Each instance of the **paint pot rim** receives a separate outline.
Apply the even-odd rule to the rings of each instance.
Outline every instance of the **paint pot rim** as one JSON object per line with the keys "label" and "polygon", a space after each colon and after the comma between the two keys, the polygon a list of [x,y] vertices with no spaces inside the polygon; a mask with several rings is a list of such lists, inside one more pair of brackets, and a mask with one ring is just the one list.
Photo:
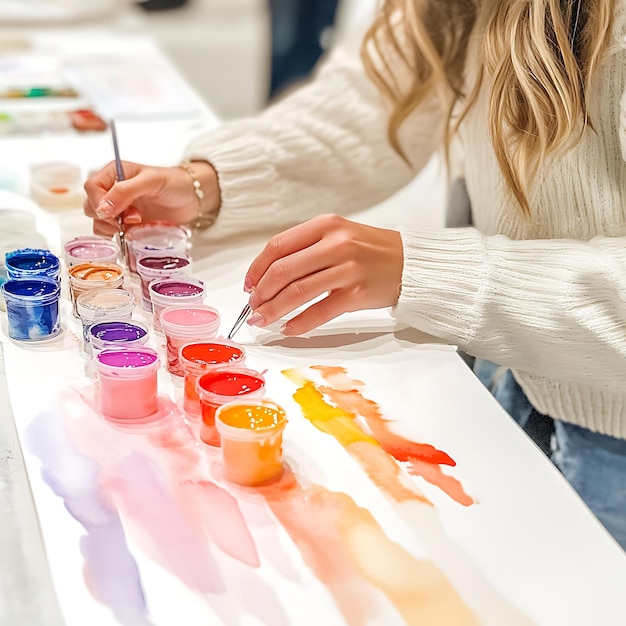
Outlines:
{"label": "paint pot rim", "polygon": [[[156,220],[135,225],[127,229],[126,236],[127,241],[132,242],[134,246],[142,240],[137,238],[137,234],[144,234],[147,232],[162,229],[173,233],[177,231],[182,235],[179,244],[183,241],[187,242],[191,235],[190,230],[182,225],[176,224],[172,222]],[[155,251],[162,249],[166,248],[154,248]]]}
{"label": "paint pot rim", "polygon": [[[201,296],[202,300],[206,295],[206,287],[203,281],[190,277],[184,276],[175,276],[164,278],[156,278],[151,281],[149,285],[149,291],[152,302],[159,305],[171,303],[176,299],[196,298]],[[155,287],[166,284],[186,284],[201,289],[197,292],[188,294],[164,294],[158,291]]]}
{"label": "paint pot rim", "polygon": [[[137,270],[141,277],[140,267],[145,274],[155,273],[157,279],[159,273],[163,273],[182,272],[190,269],[191,265],[191,257],[188,255],[167,254],[151,256],[147,255],[140,257],[137,261]],[[145,260],[155,261],[161,259],[184,261],[184,263],[171,268],[155,267],[151,267],[148,265],[143,265]]]}
{"label": "paint pot rim", "polygon": [[[262,373],[250,368],[240,367],[224,367],[206,372],[197,378],[196,385],[196,391],[202,404],[202,402],[221,404],[225,404],[233,400],[233,398],[249,398],[262,397],[265,392],[266,384],[266,380]],[[241,374],[260,381],[260,386],[246,394],[241,396],[225,395],[218,394],[206,389],[202,385],[202,381],[211,376],[224,376],[230,374]]]}
{"label": "paint pot rim", "polygon": [[[70,281],[73,286],[80,285],[92,285],[95,283],[101,283],[109,286],[121,281],[123,282],[124,276],[123,269],[115,263],[86,262],[71,266],[68,270]],[[90,279],[83,276],[75,276],[79,271],[87,271],[90,269],[94,271],[109,271],[116,276],[109,279]]]}
{"label": "paint pot rim", "polygon": [[[184,372],[189,374],[198,375],[211,370],[226,368],[233,368],[243,366],[247,356],[244,347],[231,340],[220,338],[216,338],[215,340],[195,341],[183,344],[179,350],[179,362]],[[217,346],[215,345],[231,347],[240,352],[236,359],[232,359],[228,361],[204,361],[194,360],[189,354],[185,355],[185,351],[190,349],[191,346]]]}
{"label": "paint pot rim", "polygon": [[[60,272],[60,259],[48,249],[44,248],[28,248],[20,248],[6,253],[4,262],[8,275],[12,278],[17,279],[21,278],[16,273],[22,276],[29,278],[37,276],[54,276],[55,279]],[[50,264],[43,267],[30,269],[21,267],[12,263],[17,257],[29,255],[34,257],[39,256]],[[10,276],[13,271],[14,275]]]}
{"label": "paint pot rim", "polygon": [[[20,306],[33,306],[31,305],[43,306],[50,304],[60,299],[60,285],[57,281],[45,276],[33,276],[33,277],[18,279],[10,279],[6,281],[1,285],[0,289],[6,302]],[[45,292],[36,294],[21,294],[13,292],[12,289],[19,286],[23,289],[34,282],[46,287]]]}
{"label": "paint pot rim", "polygon": [[[94,262],[115,263],[119,257],[120,251],[119,245],[113,240],[95,235],[82,235],[74,238],[67,242],[64,247],[67,264],[71,266],[88,262]],[[77,257],[72,255],[72,250],[82,245],[87,247],[89,244],[100,245],[110,250],[110,254],[106,255],[93,257]]]}
{"label": "paint pot rim", "polygon": [[[157,352],[151,348],[147,347],[137,347],[126,349],[112,349],[108,348],[97,354],[95,358],[97,371],[101,375],[118,378],[131,379],[143,378],[151,375],[157,371],[160,365],[160,360]],[[140,358],[140,355],[148,356],[148,360],[143,363],[140,362],[135,365],[118,365],[112,362],[110,363],[105,362],[115,355],[127,355],[127,357],[134,355]]]}
{"label": "paint pot rim", "polygon": [[[146,323],[135,320],[111,319],[97,322],[89,326],[88,334],[89,340],[95,350],[103,350],[105,344],[113,348],[120,347],[126,348],[130,346],[134,347],[145,344],[149,338],[149,329]],[[111,339],[104,339],[96,334],[101,326],[100,330],[121,331],[121,328],[114,329],[112,325],[120,325],[126,327],[132,327],[144,332],[143,334],[132,339],[121,339],[117,340]],[[104,329],[105,326],[111,326],[107,329]]]}
{"label": "paint pot rim", "polygon": [[[198,334],[207,334],[207,339],[212,338],[209,334],[214,333],[219,329],[221,318],[219,311],[215,308],[208,305],[201,304],[190,306],[171,306],[164,308],[160,315],[161,321],[161,326],[165,335],[172,335],[176,337],[181,337],[198,338]],[[186,311],[190,312],[197,311],[201,311],[215,315],[215,320],[194,325],[184,325],[173,322],[166,319],[168,315],[181,312]]]}
{"label": "paint pot rim", "polygon": [[[221,426],[225,435],[239,435],[238,439],[243,440],[249,439],[245,435],[249,433],[261,435],[263,439],[270,435],[283,430],[288,422],[286,411],[281,405],[268,398],[262,398],[255,400],[249,400],[245,399],[232,401],[224,404],[217,408],[215,419],[216,426],[221,435],[222,433]],[[250,428],[235,426],[224,421],[221,415],[236,407],[269,408],[276,411],[281,417],[280,421],[269,426]]]}
{"label": "paint pot rim", "polygon": [[[102,288],[98,287],[84,292],[79,295],[76,301],[77,312],[82,321],[92,321],[101,317],[105,314],[109,313],[117,315],[121,318],[131,315],[135,307],[135,299],[132,293],[123,289],[118,289]],[[95,299],[105,292],[114,300],[119,300],[119,306],[110,308],[99,305],[90,305],[89,300]]]}

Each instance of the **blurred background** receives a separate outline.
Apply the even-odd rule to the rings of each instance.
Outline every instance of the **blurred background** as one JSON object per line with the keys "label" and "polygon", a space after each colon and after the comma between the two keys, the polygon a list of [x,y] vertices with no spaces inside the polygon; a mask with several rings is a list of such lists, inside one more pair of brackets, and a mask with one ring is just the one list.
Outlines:
{"label": "blurred background", "polygon": [[342,38],[353,36],[372,17],[377,0],[0,0],[0,29],[14,34],[43,26],[85,28],[103,26],[125,32],[143,33],[153,37],[176,67],[198,93],[222,119],[251,115],[259,111],[272,99],[307,76],[322,54]]}

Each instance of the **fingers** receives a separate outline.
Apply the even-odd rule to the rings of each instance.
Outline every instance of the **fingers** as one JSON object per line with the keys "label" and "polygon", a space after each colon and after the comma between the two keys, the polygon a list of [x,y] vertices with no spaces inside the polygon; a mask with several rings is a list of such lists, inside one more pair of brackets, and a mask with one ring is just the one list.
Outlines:
{"label": "fingers", "polygon": [[353,299],[353,295],[350,291],[344,290],[340,290],[331,293],[326,297],[310,306],[304,311],[285,324],[281,329],[282,334],[287,336],[300,335],[314,329],[348,311],[354,310],[351,304]]}
{"label": "fingers", "polygon": [[111,222],[100,220],[94,220],[93,226],[93,230],[94,234],[106,237],[111,237],[117,233],[119,229],[117,225]]}
{"label": "fingers", "polygon": [[344,223],[346,219],[333,215],[323,215],[296,226],[273,237],[253,262],[248,270],[245,280],[244,287],[247,292],[255,291],[259,282],[274,262],[313,245],[322,239],[325,233],[335,229]]}
{"label": "fingers", "polygon": [[253,312],[247,323],[253,326],[264,326],[272,323],[294,310],[302,306],[326,292],[333,292],[340,289],[346,285],[346,277],[342,267],[332,267],[324,270],[314,272],[302,278],[292,281],[273,298],[255,307],[252,303],[256,294],[250,299]]}

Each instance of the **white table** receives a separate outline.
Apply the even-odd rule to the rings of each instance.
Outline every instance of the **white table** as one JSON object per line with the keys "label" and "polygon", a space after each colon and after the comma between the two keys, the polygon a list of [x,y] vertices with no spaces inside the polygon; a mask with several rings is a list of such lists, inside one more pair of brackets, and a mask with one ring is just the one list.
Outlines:
{"label": "white table", "polygon": [[[484,624],[538,624],[548,626],[621,623],[626,612],[626,558],[544,456],[489,396],[451,347],[439,345],[409,329],[398,328],[386,310],[345,315],[304,338],[283,338],[273,329],[260,331],[244,326],[237,338],[245,345],[252,361],[269,367],[274,384],[286,362],[297,367],[312,364],[345,365],[357,376],[365,374],[373,394],[396,408],[402,434],[440,445],[457,459],[461,479],[481,499],[479,504],[461,511],[436,489],[419,483],[436,507],[440,528],[432,537],[447,536],[436,557],[445,564],[448,552],[461,549],[452,560],[458,586],[469,596],[494,589],[527,617],[507,622],[511,609],[485,607],[490,601],[474,597],[475,604],[484,611]],[[65,333],[52,350],[22,347],[6,339],[6,319],[1,321],[10,397],[22,443],[29,422],[64,381],[73,384],[83,368],[72,337],[76,325],[64,310]],[[71,527],[61,502],[51,494],[39,475],[37,460],[28,452],[25,459],[36,503],[46,513],[41,528],[61,609],[68,624],[115,624],[109,613],[83,592],[78,594],[80,553],[66,553],[67,539],[78,532]],[[338,447],[332,445],[319,465],[308,455],[308,446],[327,446],[323,436],[295,419],[285,450],[288,460],[319,480],[329,480],[329,464],[342,468],[342,478],[332,478],[334,488],[356,490],[362,503],[374,506],[379,522],[400,541],[412,542],[410,515],[403,521],[385,504]],[[194,274],[206,281],[210,299],[221,311],[226,332],[245,301],[241,286],[246,267],[267,238],[264,234],[223,243],[195,246]],[[16,193],[27,194],[27,166],[31,161],[52,158],[79,159],[87,172],[111,159],[109,135],[32,138],[3,139],[0,166],[14,173]],[[193,133],[216,122],[205,108],[198,118],[159,122],[122,121],[117,125],[123,159],[159,164],[177,163],[182,147]],[[45,234],[53,251],[60,252],[61,243],[75,235],[88,232],[90,225],[79,210],[54,213],[33,209],[29,202],[7,193],[0,195],[1,206],[11,205],[34,213],[39,231]],[[333,612],[327,600],[316,603],[320,589],[292,583],[288,588],[293,600],[309,608],[294,622],[292,605],[287,612],[289,623],[312,624]],[[206,623],[209,615],[219,624],[218,615],[188,602],[183,602],[176,613],[185,624]],[[355,217],[385,227],[398,222],[398,216],[376,207]],[[168,593],[153,594],[163,582],[148,590],[148,600],[158,607],[155,624],[173,623],[157,616],[168,614]],[[121,45],[151,47],[149,42],[112,40],[103,35],[90,43],[103,49]],[[37,394],[26,397],[19,392],[25,372],[41,381]],[[464,577],[459,563],[466,558],[469,572],[481,572],[479,577]],[[180,391],[164,376],[165,386],[174,398]],[[431,170],[423,179],[425,193],[432,188]],[[171,598],[188,597],[176,586]],[[438,551],[423,538],[422,549]],[[261,623],[246,615],[242,623]],[[380,380],[371,380],[374,372],[380,372]],[[89,47],[84,38],[77,43]],[[410,372],[410,382],[402,380]]]}

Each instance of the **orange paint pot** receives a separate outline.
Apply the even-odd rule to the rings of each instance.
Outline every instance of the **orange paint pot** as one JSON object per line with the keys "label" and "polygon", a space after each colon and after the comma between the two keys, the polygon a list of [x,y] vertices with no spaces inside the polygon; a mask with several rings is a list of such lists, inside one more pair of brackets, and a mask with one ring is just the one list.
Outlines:
{"label": "orange paint pot", "polygon": [[228,340],[217,339],[213,341],[188,343],[182,346],[179,355],[179,362],[184,374],[184,392],[183,407],[187,415],[196,417],[201,414],[201,407],[200,398],[196,387],[198,379],[203,374],[225,368],[240,367],[244,365],[246,356],[244,348],[237,344]]}
{"label": "orange paint pot", "polygon": [[124,277],[122,268],[118,265],[113,263],[93,263],[89,262],[75,265],[69,268],[70,288],[72,302],[74,303],[74,312],[77,316],[76,300],[82,293],[96,289],[119,289],[123,288]]}
{"label": "orange paint pot", "polygon": [[265,392],[265,380],[260,373],[250,369],[242,368],[226,368],[203,374],[199,377],[196,384],[196,390],[200,400],[201,410],[200,439],[209,445],[220,446],[220,436],[215,423],[216,412],[220,406],[236,400],[243,401],[261,399]]}
{"label": "orange paint pot", "polygon": [[263,400],[238,400],[223,405],[218,408],[215,415],[215,423],[221,439],[222,469],[225,480],[243,486],[253,486],[268,483],[279,477],[283,471],[283,453],[282,446],[283,432],[287,422],[286,415],[283,408],[271,401]]}

